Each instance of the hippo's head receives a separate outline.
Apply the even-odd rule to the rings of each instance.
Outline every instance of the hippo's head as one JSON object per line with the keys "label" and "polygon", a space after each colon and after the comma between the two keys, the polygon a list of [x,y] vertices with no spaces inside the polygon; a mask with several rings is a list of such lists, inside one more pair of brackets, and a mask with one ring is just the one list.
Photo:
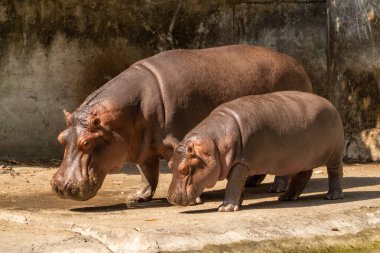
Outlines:
{"label": "hippo's head", "polygon": [[212,139],[203,136],[195,135],[180,143],[175,150],[172,158],[169,163],[169,167],[173,170],[173,176],[168,193],[168,199],[170,203],[184,206],[195,203],[196,198],[200,196],[204,189],[213,187],[217,182],[221,172],[220,165],[220,161],[218,149]]}
{"label": "hippo's head", "polygon": [[59,134],[58,141],[63,145],[65,149],[63,161],[57,172],[56,172],[51,181],[52,188],[61,198],[69,198],[77,200],[87,200],[95,196],[102,184],[106,176],[109,172],[118,170],[122,167],[126,159],[127,149],[125,138],[108,126],[107,122],[107,118],[98,116],[96,113],[89,114],[81,111],[71,114],[65,111],[67,124],[67,128]]}

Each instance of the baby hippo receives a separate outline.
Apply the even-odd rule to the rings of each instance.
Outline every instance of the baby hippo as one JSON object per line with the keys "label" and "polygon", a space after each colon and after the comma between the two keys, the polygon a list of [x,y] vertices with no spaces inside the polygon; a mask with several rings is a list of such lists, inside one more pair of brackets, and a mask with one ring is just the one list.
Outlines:
{"label": "baby hippo", "polygon": [[267,94],[243,97],[223,104],[218,107],[205,119],[185,136],[184,140],[177,146],[169,165],[173,172],[173,176],[168,193],[168,202],[179,205],[190,205],[202,193],[205,188],[211,188],[220,180],[228,179],[224,201],[219,207],[218,211],[237,211],[242,202],[242,198],[246,177],[251,175],[268,174],[279,176],[292,176],[290,184],[286,192],[280,196],[278,200],[297,200],[304,189],[312,174],[312,170],[318,166],[327,165],[329,189],[324,199],[333,200],[343,198],[342,187],[342,158],[344,146],[344,134],[341,119],[338,112],[330,102],[323,98],[312,94],[294,91],[285,91]]}

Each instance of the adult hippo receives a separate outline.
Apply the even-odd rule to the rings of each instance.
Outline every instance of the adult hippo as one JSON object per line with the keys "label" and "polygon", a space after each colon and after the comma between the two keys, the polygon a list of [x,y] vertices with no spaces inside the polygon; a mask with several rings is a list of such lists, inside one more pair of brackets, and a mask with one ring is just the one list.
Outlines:
{"label": "adult hippo", "polygon": [[310,80],[303,67],[291,57],[262,47],[243,45],[236,45],[196,50],[173,50],[160,53],[152,57],[139,61],[87,97],[81,106],[72,113],[65,112],[67,127],[58,137],[59,142],[65,147],[63,162],[51,181],[52,187],[60,197],[81,200],[87,200],[95,196],[108,173],[118,171],[126,162],[137,164],[142,176],[142,187],[128,197],[129,201],[146,201],[151,199],[157,186],[159,174],[159,157],[170,161],[173,151],[173,145],[178,144],[185,134],[205,118],[214,108],[223,103],[246,95],[267,93],[272,91],[287,90],[312,91]]}

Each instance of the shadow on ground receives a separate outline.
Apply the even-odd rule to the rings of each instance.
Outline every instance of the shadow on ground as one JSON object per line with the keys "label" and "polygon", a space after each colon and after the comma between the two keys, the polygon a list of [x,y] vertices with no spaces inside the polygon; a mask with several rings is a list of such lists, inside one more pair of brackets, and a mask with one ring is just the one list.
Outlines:
{"label": "shadow on ground", "polygon": [[[165,198],[155,198],[151,201],[147,202],[135,203],[128,205],[125,204],[125,199],[129,192],[112,190],[108,191],[103,191],[98,194],[96,198],[83,202],[58,198],[53,192],[25,196],[23,195],[12,197],[0,198],[0,208],[9,208],[17,210],[40,209],[66,209],[75,212],[93,212],[100,213],[115,212],[130,209],[143,209],[150,208],[167,207],[171,206]],[[312,194],[305,196],[301,196],[298,201],[286,202],[280,202],[276,200],[268,200],[268,198],[277,197],[279,194],[266,193],[271,184],[267,183],[256,187],[246,188],[245,200],[250,200],[257,199],[256,203],[245,205],[243,201],[242,210],[257,209],[282,208],[308,206],[326,205],[330,204],[351,202],[369,199],[380,198],[380,186],[378,191],[362,191],[359,189],[350,191],[350,189],[371,186],[380,185],[380,177],[347,177],[344,179],[345,199],[334,201],[327,201],[323,200],[324,194],[320,192],[326,192],[328,187],[328,182],[327,178],[319,178],[311,179],[304,193]],[[203,201],[208,202],[223,202],[225,189],[217,190],[212,189],[202,194]],[[214,212],[218,206],[216,204],[215,208],[187,211],[181,213],[201,213]],[[132,188],[127,190],[133,191]]]}
{"label": "shadow on ground", "polygon": [[107,212],[120,211],[130,209],[138,209],[151,208],[164,207],[168,207],[172,205],[164,198],[158,198],[152,200],[148,202],[132,203],[131,204],[121,203],[112,205],[98,206],[85,207],[75,208],[70,209],[70,211],[79,212]]}
{"label": "shadow on ground", "polygon": [[[327,192],[328,188],[328,178],[323,178],[311,179],[306,188],[303,194],[310,194],[316,192],[319,194],[314,194],[300,197],[297,201],[280,201],[274,200],[266,201],[244,205],[244,201],[241,210],[260,209],[283,208],[310,206],[329,205],[327,204],[343,203],[380,198],[380,189],[377,191],[349,191],[349,189],[370,186],[380,185],[380,178],[364,177],[345,177],[344,182],[345,198],[341,200],[324,200],[325,193],[319,193],[321,192]],[[246,188],[244,199],[247,200],[257,199],[277,196],[280,194],[268,193],[267,194],[270,184],[263,184],[257,187],[252,187]],[[202,194],[202,199],[205,201],[223,201],[225,189],[221,190],[212,190]],[[190,214],[201,213],[216,212],[217,206],[214,208],[198,210],[184,211],[182,213]]]}
{"label": "shadow on ground", "polygon": [[[275,200],[266,201],[245,205],[243,202],[242,210],[257,209],[286,208],[294,207],[311,206],[326,205],[330,204],[351,202],[370,199],[380,198],[380,190],[378,191],[346,191],[344,200],[329,201],[323,199],[325,194],[320,193],[306,196],[301,196],[299,200],[282,202]],[[163,207],[168,207],[172,205],[164,198],[157,198],[148,202],[134,203],[130,205],[123,203],[109,205],[74,208],[70,209],[71,211],[78,212],[108,212],[119,211],[129,209],[139,209]],[[347,177],[345,180],[345,189],[356,188],[368,186],[380,185],[380,178],[360,177],[361,178],[352,177]],[[278,196],[278,194],[268,193],[267,192],[271,184],[267,183],[256,187],[250,187],[246,189],[245,200],[257,199]],[[304,193],[309,194],[315,192],[327,191],[327,186],[328,182],[326,178],[318,178],[316,179],[311,179]],[[202,194],[202,199],[206,202],[210,201],[223,202],[225,189],[221,190],[211,190]],[[217,206],[214,208],[181,212],[190,214],[199,213],[216,212]]]}
{"label": "shadow on ground", "polygon": [[[345,197],[343,200],[329,201],[324,200],[324,193],[305,196],[301,196],[299,200],[287,202],[280,202],[276,200],[266,201],[242,206],[242,210],[256,209],[300,207],[306,205],[311,206],[358,201],[368,199],[380,198],[380,190],[378,191],[350,191],[345,193]],[[156,198],[148,202],[133,203],[129,205],[122,203],[108,205],[92,206],[88,206],[76,208],[72,208],[69,210],[76,212],[109,212],[120,211],[130,209],[141,209],[163,207],[168,207],[172,205],[164,198]],[[267,192],[271,184],[267,183],[256,187],[246,187],[245,200],[257,199],[278,196],[278,194],[268,193]],[[366,186],[380,185],[380,178],[360,177],[361,178],[351,177],[347,177],[344,182],[345,184],[345,189],[356,188]],[[311,179],[306,188],[304,193],[322,192],[327,190],[327,186],[328,182],[327,178],[318,178],[316,179]],[[202,194],[202,200],[207,202],[210,201],[222,202],[224,198],[225,189],[219,190],[210,190]],[[213,212],[216,210],[217,206],[215,208],[198,210],[185,211],[181,213],[202,213]]]}

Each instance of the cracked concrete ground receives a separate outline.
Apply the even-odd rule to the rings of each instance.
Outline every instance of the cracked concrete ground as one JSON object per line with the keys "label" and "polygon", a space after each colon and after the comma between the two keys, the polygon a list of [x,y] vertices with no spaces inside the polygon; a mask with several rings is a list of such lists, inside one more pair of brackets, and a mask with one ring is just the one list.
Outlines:
{"label": "cracked concrete ground", "polygon": [[[0,238],[1,252],[148,252],[204,250],[208,252],[264,252],[291,252],[295,250],[302,251],[300,247],[309,239],[304,252],[313,252],[311,248],[324,245],[347,245],[354,250],[356,245],[366,248],[380,248],[380,164],[352,165],[345,165],[345,200],[326,201],[322,198],[327,189],[327,174],[324,168],[316,169],[304,193],[298,201],[290,202],[277,202],[277,195],[266,192],[273,177],[268,177],[260,187],[247,189],[242,211],[232,213],[217,213],[217,208],[223,199],[225,182],[219,182],[216,187],[207,191],[203,196],[204,204],[196,206],[185,207],[171,206],[165,199],[171,175],[163,165],[159,186],[154,201],[127,206],[124,202],[128,193],[138,188],[140,177],[133,168],[126,168],[125,173],[109,175],[98,195],[89,201],[81,202],[60,199],[50,190],[50,179],[56,168],[15,166],[0,173]],[[353,234],[348,240],[348,234]],[[380,252],[374,249],[370,252]]]}

